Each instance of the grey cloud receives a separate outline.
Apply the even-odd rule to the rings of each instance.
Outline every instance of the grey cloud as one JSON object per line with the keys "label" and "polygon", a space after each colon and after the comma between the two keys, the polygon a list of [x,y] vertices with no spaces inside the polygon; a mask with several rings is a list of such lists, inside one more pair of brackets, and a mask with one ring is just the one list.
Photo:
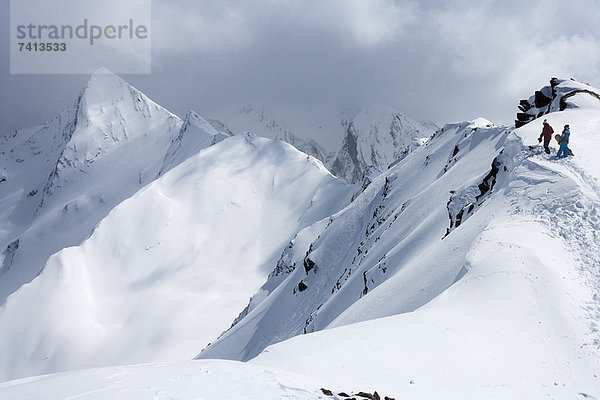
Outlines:
{"label": "grey cloud", "polygon": [[[153,0],[152,7],[153,74],[123,76],[159,103],[181,115],[191,108],[209,117],[213,110],[253,103],[301,105],[312,104],[334,104],[342,106],[358,106],[370,103],[384,103],[395,106],[413,117],[443,123],[483,116],[496,122],[511,122],[518,101],[546,83],[551,76],[573,77],[597,86],[600,82],[600,7],[597,0],[525,2],[511,0],[493,1],[435,1],[421,2],[378,0],[328,0],[324,1],[276,0],[241,1],[207,0],[199,2],[179,0]],[[13,112],[0,118],[0,131],[39,123],[55,114],[65,106],[87,80],[86,76],[10,76],[4,64],[1,71],[2,104]],[[7,28],[7,7],[2,3],[2,23]],[[5,34],[1,44],[4,60],[7,56],[7,42]]]}

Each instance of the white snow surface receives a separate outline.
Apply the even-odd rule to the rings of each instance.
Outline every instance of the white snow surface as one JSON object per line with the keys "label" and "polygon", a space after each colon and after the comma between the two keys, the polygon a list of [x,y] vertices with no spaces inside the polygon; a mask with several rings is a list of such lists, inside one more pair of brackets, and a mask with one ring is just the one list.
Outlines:
{"label": "white snow surface", "polygon": [[[600,162],[597,157],[600,110],[585,94],[569,97],[566,111],[552,112],[518,129],[494,126],[484,118],[445,126],[378,176],[345,209],[350,190],[327,172],[321,163],[280,142],[243,135],[226,139],[195,154],[112,210],[83,244],[54,254],[39,277],[13,294],[0,310],[0,367],[5,379],[77,367],[182,358],[204,345],[200,315],[210,321],[213,307],[224,314],[221,326],[242,309],[250,292],[254,295],[230,328],[200,354],[199,358],[225,358],[249,362],[201,360],[175,364],[107,368],[31,378],[0,384],[0,398],[129,398],[330,398],[317,391],[321,386],[339,392],[373,391],[400,399],[600,399]],[[574,157],[560,160],[545,154],[537,141],[544,117],[557,131],[569,123]],[[217,306],[211,295],[220,297],[224,305]]]}
{"label": "white snow surface", "polygon": [[168,172],[113,209],[83,244],[61,250],[50,258],[38,277],[12,294],[0,310],[0,379],[4,380],[44,373],[97,366],[158,361],[172,361],[190,359],[230,324],[233,318],[261,285],[283,248],[298,230],[335,212],[350,201],[351,189],[332,176],[319,161],[300,152],[284,142],[244,135],[230,138],[202,151]]}
{"label": "white snow surface", "polygon": [[91,400],[128,400],[169,399],[186,400],[213,399],[310,400],[327,399],[319,389],[317,381],[284,371],[236,362],[212,360],[208,361],[192,361],[176,364],[155,364],[93,369],[23,379],[0,384],[0,397],[4,400],[64,400],[68,399]]}
{"label": "white snow surface", "polygon": [[[435,398],[459,399],[470,398],[511,399],[519,398],[600,399],[600,329],[600,235],[600,168],[594,145],[600,138],[596,128],[600,122],[600,113],[594,109],[570,109],[545,116],[553,127],[570,123],[573,158],[560,160],[544,154],[537,142],[541,126],[541,118],[511,133],[505,128],[486,127],[485,121],[449,126],[370,185],[365,192],[344,210],[333,216],[326,226],[322,222],[304,230],[276,270],[262,289],[270,293],[228,332],[201,353],[200,358],[250,359],[267,345],[284,340],[267,348],[250,362],[278,367],[320,379],[322,386],[350,390],[369,388],[400,398],[414,399]],[[477,199],[493,158],[498,168],[495,185],[488,193]],[[306,272],[302,265],[307,256],[317,265]],[[449,212],[454,223],[462,210],[462,224],[449,227]],[[308,286],[303,292],[297,290],[300,280]]]}
{"label": "white snow surface", "polygon": [[107,70],[102,69],[95,73],[77,98],[73,107],[41,127],[12,132],[0,138],[0,181],[0,218],[0,304],[21,285],[31,281],[39,272],[50,255],[66,247],[80,244],[100,220],[116,205],[131,196],[143,186],[155,179],[163,163],[171,138],[177,135],[182,124],[180,119]]}

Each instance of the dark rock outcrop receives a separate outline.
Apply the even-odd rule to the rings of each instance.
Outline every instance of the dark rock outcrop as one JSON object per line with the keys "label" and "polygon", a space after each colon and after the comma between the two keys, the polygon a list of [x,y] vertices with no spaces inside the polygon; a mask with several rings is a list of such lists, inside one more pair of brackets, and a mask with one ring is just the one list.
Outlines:
{"label": "dark rock outcrop", "polygon": [[302,281],[300,281],[298,285],[298,288],[299,292],[302,292],[308,288],[308,286]]}
{"label": "dark rock outcrop", "polygon": [[[345,392],[339,392],[337,395],[338,398],[343,398],[346,400],[353,400],[351,399],[358,400],[362,399],[377,400],[381,400],[381,398],[377,391],[374,391],[373,393],[361,391],[359,392],[350,394],[350,395]],[[332,391],[324,388],[320,388],[321,392],[327,396],[335,398],[335,397]],[[395,400],[395,398],[386,396],[385,395],[384,400]]]}
{"label": "dark rock outcrop", "polygon": [[562,111],[568,108],[578,106],[568,101],[574,96],[579,94],[590,95],[600,102],[600,94],[593,88],[586,84],[578,82],[574,80],[563,80],[556,78],[551,78],[549,86],[545,86],[536,92],[532,96],[527,99],[520,100],[518,107],[519,111],[516,115],[515,126],[517,128],[525,125],[533,120],[551,112]]}

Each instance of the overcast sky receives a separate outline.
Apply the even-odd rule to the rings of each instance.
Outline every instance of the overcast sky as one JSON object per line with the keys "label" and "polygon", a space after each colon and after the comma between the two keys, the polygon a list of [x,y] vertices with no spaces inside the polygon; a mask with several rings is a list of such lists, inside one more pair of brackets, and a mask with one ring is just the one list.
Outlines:
{"label": "overcast sky", "polygon": [[[217,0],[152,0],[152,74],[122,76],[158,103],[181,116],[190,108],[207,117],[216,109],[254,104],[265,104],[358,106],[375,103],[390,104],[412,117],[441,124],[472,119],[481,116],[500,124],[513,121],[518,100],[529,96],[554,76],[577,79],[600,87],[600,4],[598,0],[496,1],[475,0],[435,1],[351,0],[258,0],[237,1]],[[83,75],[9,75],[9,1],[0,0],[1,52],[0,87],[0,133],[39,124],[71,105],[74,97],[89,78]]]}

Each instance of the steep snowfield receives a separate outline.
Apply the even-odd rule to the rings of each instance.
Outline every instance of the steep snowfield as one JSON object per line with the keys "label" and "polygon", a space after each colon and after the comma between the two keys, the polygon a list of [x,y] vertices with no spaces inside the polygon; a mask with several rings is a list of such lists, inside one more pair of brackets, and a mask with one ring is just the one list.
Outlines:
{"label": "steep snowfield", "polygon": [[[475,398],[508,399],[522,398],[589,399],[600,398],[600,333],[598,327],[600,316],[600,166],[593,146],[600,138],[596,128],[600,122],[600,112],[591,108],[550,114],[546,116],[555,128],[569,123],[573,132],[571,146],[577,157],[561,160],[546,156],[539,146],[530,151],[527,145],[535,143],[541,129],[541,120],[510,133],[500,158],[502,165],[490,198],[465,221],[442,241],[424,246],[419,239],[411,241],[422,261],[403,266],[396,274],[361,298],[319,332],[294,338],[268,348],[251,362],[286,369],[321,379],[321,385],[356,389],[370,386],[405,399],[439,398],[454,399]],[[417,299],[432,288],[448,284],[443,273],[461,258],[463,271],[456,278],[457,282],[427,304],[411,312],[395,315],[410,310],[406,303],[406,292]],[[428,282],[415,289],[410,268],[422,267],[420,279]],[[435,258],[437,247],[448,251]],[[378,321],[370,318],[387,315]]]}
{"label": "steep snowfield", "polygon": [[[449,212],[456,220],[457,208],[473,203],[473,213],[490,193],[480,195],[478,185],[486,179],[492,159],[499,153],[508,133],[506,128],[492,127],[488,121],[478,120],[471,123],[450,125],[439,131],[433,139],[373,181],[361,195],[343,211],[299,233],[292,243],[283,253],[274,271],[250,306],[252,311],[217,341],[202,352],[201,358],[227,358],[247,361],[269,345],[302,333],[323,329],[338,318],[345,318],[344,311],[360,299],[364,304],[374,297],[371,293],[374,288],[390,279],[402,287],[385,309],[372,307],[359,314],[353,313],[350,322],[411,311],[426,303],[449,287],[463,272],[464,256],[478,231],[461,231],[444,238],[451,222]],[[468,218],[469,213],[464,213],[463,220]]]}
{"label": "steep snowfield", "polygon": [[[543,115],[558,132],[569,123],[574,157],[560,160],[545,154],[537,142],[543,117],[520,128],[496,127],[484,119],[446,126],[426,141],[418,143],[380,175],[370,174],[371,183],[348,204],[351,189],[331,176],[319,162],[281,142],[241,135],[219,141],[226,127],[191,116],[188,121],[214,137],[199,136],[212,145],[195,155],[183,151],[176,156],[166,155],[159,165],[182,162],[112,210],[82,245],[63,250],[51,257],[40,276],[14,293],[0,310],[0,369],[3,379],[65,369],[128,362],[182,360],[211,340],[242,310],[232,327],[199,354],[199,358],[227,358],[248,363],[207,360],[168,365],[151,365],[73,372],[0,384],[0,398],[240,398],[344,398],[317,391],[321,386],[337,392],[376,391],[400,399],[600,399],[600,166],[596,149],[600,136],[600,102],[594,94],[573,91],[553,101],[566,105]],[[377,118],[353,119],[357,127],[370,127]],[[579,87],[577,83],[560,81],[557,93]],[[169,149],[190,147],[171,140]]]}
{"label": "steep snowfield", "polygon": [[177,136],[172,139],[165,156],[163,164],[160,170],[160,174],[164,173],[196,154],[202,149],[209,147],[231,136],[231,134],[217,130],[206,120],[191,110],[187,115],[183,123]]}
{"label": "steep snowfield", "polygon": [[65,249],[50,257],[39,277],[10,296],[0,311],[0,379],[5,379],[78,368],[141,362],[182,360],[191,358],[231,323],[233,318],[263,282],[282,249],[297,231],[335,212],[348,203],[351,194],[348,186],[336,179],[316,160],[301,153],[286,143],[245,135],[220,142],[184,162],[113,209],[82,245]]}
{"label": "steep snowfield", "polygon": [[92,400],[132,400],[165,399],[191,400],[204,399],[253,399],[276,400],[286,399],[305,400],[329,399],[320,392],[317,381],[280,370],[236,362],[210,360],[212,361],[193,361],[177,364],[144,365],[125,367],[113,367],[72,372],[26,379],[0,384],[0,397],[4,400],[64,400],[69,399]]}
{"label": "steep snowfield", "polygon": [[50,255],[63,248],[81,243],[94,227],[114,206],[132,195],[144,185],[155,179],[163,163],[171,138],[176,136],[181,126],[180,119],[153,102],[140,92],[107,70],[101,69],[92,76],[87,86],[77,98],[72,109],[62,113],[54,120],[41,127],[14,132],[0,139],[0,173],[5,179],[0,185],[0,210],[2,221],[0,228],[0,304],[21,285],[30,281],[37,275]]}

